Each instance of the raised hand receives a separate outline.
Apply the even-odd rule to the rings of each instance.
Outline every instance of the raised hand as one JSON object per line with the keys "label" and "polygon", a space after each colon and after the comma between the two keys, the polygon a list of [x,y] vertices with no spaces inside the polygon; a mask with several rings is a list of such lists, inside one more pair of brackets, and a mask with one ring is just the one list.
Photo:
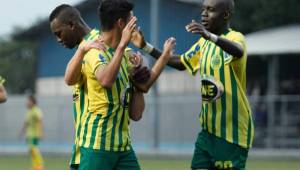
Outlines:
{"label": "raised hand", "polygon": [[120,45],[125,46],[127,46],[131,39],[133,31],[136,29],[136,25],[137,19],[136,17],[132,17],[123,30],[122,35],[121,42],[120,40]]}
{"label": "raised hand", "polygon": [[136,53],[132,52],[130,57],[129,58],[130,62],[136,67],[143,64],[143,58],[141,53],[139,52]]}
{"label": "raised hand", "polygon": [[176,39],[174,37],[170,37],[172,38],[167,39],[164,44],[164,49],[162,55],[163,56],[168,58],[169,59],[172,55],[173,57],[174,48],[176,44]]}
{"label": "raised hand", "polygon": [[190,23],[185,27],[187,31],[192,33],[195,34],[200,34],[200,35],[204,37],[202,38],[209,39],[210,35],[209,31],[206,30],[203,25],[199,23],[194,20],[193,19],[191,23]]}
{"label": "raised hand", "polygon": [[150,78],[151,73],[149,69],[145,66],[143,66],[143,59],[141,53],[137,52],[138,53],[132,53],[130,58],[129,58],[131,63],[135,66],[133,68],[130,72],[130,75],[129,75],[132,81],[139,83],[143,83],[147,82]]}
{"label": "raised hand", "polygon": [[90,41],[80,46],[79,45],[79,49],[83,51],[85,53],[89,51],[91,49],[103,50],[104,52],[106,49],[105,44],[102,38],[99,36],[96,40]]}
{"label": "raised hand", "polygon": [[134,46],[141,49],[144,47],[145,47],[146,43],[145,38],[144,40],[144,36],[139,26],[138,28],[133,31],[131,39],[131,44],[132,42]]}

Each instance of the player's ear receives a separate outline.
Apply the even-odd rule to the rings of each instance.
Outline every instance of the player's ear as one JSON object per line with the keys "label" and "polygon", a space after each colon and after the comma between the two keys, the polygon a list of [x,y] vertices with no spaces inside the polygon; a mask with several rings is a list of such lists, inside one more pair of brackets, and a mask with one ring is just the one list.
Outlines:
{"label": "player's ear", "polygon": [[225,11],[224,14],[224,19],[227,20],[230,18],[231,14],[231,12],[229,11]]}
{"label": "player's ear", "polygon": [[68,25],[71,29],[72,30],[74,31],[75,29],[75,22],[71,20],[69,22],[68,20]]}
{"label": "player's ear", "polygon": [[123,28],[127,25],[126,24],[122,18],[119,18],[116,23],[119,28]]}

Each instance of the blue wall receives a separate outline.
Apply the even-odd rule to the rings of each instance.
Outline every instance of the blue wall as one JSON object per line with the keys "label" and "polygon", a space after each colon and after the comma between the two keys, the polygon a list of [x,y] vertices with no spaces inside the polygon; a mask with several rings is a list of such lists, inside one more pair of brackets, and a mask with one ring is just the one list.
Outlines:
{"label": "blue wall", "polygon": [[[193,19],[199,19],[200,13],[200,8],[194,5],[178,2],[174,0],[163,0],[159,2],[159,48],[162,48],[164,42],[168,37],[172,36],[176,38],[177,40],[176,52],[180,54],[187,50],[192,44],[196,42],[199,36],[190,34],[185,31],[185,25]],[[66,49],[56,42],[55,38],[49,30],[49,33],[40,38],[38,53],[39,57],[38,64],[38,76],[43,77],[62,76],[64,73],[66,65],[69,60],[72,56],[75,50]],[[134,13],[138,18],[138,24],[142,29],[147,40],[150,40],[150,0],[134,0],[135,6]],[[99,28],[99,21],[97,15],[97,11],[96,6],[94,11],[90,11],[87,13],[82,13],[83,17],[89,25],[93,28]]]}

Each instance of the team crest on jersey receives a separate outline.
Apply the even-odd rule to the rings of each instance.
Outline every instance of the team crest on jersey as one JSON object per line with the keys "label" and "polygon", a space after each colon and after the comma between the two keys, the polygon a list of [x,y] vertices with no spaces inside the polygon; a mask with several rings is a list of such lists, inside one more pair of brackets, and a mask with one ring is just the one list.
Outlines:
{"label": "team crest on jersey", "polygon": [[222,60],[220,55],[214,55],[211,60],[211,68],[214,69],[220,69],[222,65]]}

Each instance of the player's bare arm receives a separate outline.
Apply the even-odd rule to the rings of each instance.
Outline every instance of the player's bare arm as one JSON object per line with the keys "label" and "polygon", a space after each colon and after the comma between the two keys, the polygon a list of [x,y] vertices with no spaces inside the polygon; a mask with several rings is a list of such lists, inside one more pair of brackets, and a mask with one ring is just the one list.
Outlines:
{"label": "player's bare arm", "polygon": [[100,36],[99,38],[95,40],[79,46],[74,55],[69,62],[66,69],[64,78],[67,85],[73,85],[77,83],[80,79],[81,75],[81,69],[82,63],[84,56],[90,49],[105,50],[105,46]]}
{"label": "player's bare arm", "polygon": [[145,108],[145,104],[143,92],[140,91],[136,89],[134,89],[132,96],[132,98],[129,107],[129,115],[130,119],[134,120],[135,121],[139,121],[142,117],[143,112]]}
{"label": "player's bare arm", "polygon": [[202,37],[215,43],[225,51],[229,54],[231,55],[239,58],[243,56],[244,52],[244,51],[243,47],[239,44],[237,43],[221,37],[206,30],[204,26],[200,23],[199,23],[194,20],[192,20],[192,22],[187,25],[186,28],[187,31],[192,33],[195,34],[200,34]]}
{"label": "player's bare arm", "polygon": [[155,63],[151,70],[151,72],[150,79],[145,83],[143,83],[133,82],[136,88],[145,93],[147,93],[153,84],[157,79],[163,70],[165,66],[173,55],[174,45],[175,47],[176,42],[175,38],[172,37],[165,41],[163,53],[162,54]]}
{"label": "player's bare arm", "polygon": [[[148,48],[149,44],[146,43],[145,39],[141,30],[139,29],[138,29],[134,31],[131,41],[137,48],[144,49],[144,51],[149,53],[153,58],[158,59],[161,55],[162,57],[162,53],[159,49],[152,47]],[[167,64],[167,65],[180,71],[185,70],[185,66],[181,63],[180,59],[180,55],[174,54],[173,55],[169,60]]]}
{"label": "player's bare arm", "polygon": [[102,66],[97,69],[96,72],[96,77],[99,83],[105,88],[111,88],[116,79],[119,72],[120,67],[124,51],[130,41],[132,33],[136,26],[137,17],[132,17],[131,19],[123,30],[121,40],[117,47],[115,52],[114,55],[111,60],[106,66]]}

